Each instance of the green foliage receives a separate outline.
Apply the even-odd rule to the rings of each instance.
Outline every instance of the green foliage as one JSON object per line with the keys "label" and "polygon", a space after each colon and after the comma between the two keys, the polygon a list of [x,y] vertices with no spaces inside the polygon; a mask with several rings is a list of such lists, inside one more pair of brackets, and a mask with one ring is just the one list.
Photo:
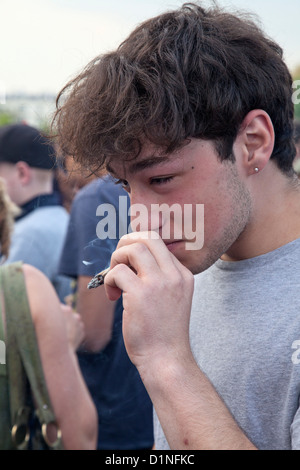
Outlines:
{"label": "green foliage", "polygon": [[8,111],[4,111],[0,109],[0,126],[8,125],[16,122],[16,117],[13,113]]}

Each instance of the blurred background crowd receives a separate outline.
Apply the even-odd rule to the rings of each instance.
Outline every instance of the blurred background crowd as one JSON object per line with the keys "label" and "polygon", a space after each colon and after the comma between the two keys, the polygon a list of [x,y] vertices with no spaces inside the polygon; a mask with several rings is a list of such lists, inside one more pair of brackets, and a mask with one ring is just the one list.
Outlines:
{"label": "blurred background crowd", "polygon": [[[57,273],[69,281],[67,289],[57,290],[61,301],[67,302],[82,314],[86,330],[86,343],[79,353],[80,366],[96,405],[100,427],[98,448],[151,448],[153,442],[151,404],[135,369],[129,361],[123,344],[121,328],[122,304],[108,304],[102,291],[87,293],[86,287],[88,280],[108,263],[114,246],[101,246],[96,240],[96,208],[101,203],[112,203],[116,205],[120,190],[112,187],[109,181],[84,172],[74,163],[71,155],[62,161],[58,149],[49,150],[49,154],[56,154],[56,164],[50,164],[45,155],[38,163],[21,155],[23,149],[28,147],[36,132],[49,134],[57,93],[92,58],[117,46],[138,23],[145,19],[182,4],[179,0],[116,1],[110,4],[101,0],[1,0],[0,10],[1,16],[0,41],[2,45],[0,60],[0,176],[6,180],[11,198],[21,209],[22,213],[17,215],[9,262],[19,259],[36,266],[48,276],[55,286],[58,281],[49,274],[50,265],[54,262]],[[257,15],[270,36],[282,45],[294,81],[295,135],[298,151],[295,161],[295,170],[300,176],[300,32],[297,22],[300,15],[300,0],[286,0],[283,6],[279,0],[253,0],[249,8]],[[229,1],[219,0],[220,6],[249,10],[248,0]],[[105,254],[98,264],[94,262],[100,252]],[[38,209],[38,232],[34,221]],[[39,252],[38,240],[44,240]],[[45,252],[56,253],[56,258]],[[51,169],[50,181],[47,175]],[[44,232],[39,231],[43,224]],[[18,231],[21,235],[17,241]]]}

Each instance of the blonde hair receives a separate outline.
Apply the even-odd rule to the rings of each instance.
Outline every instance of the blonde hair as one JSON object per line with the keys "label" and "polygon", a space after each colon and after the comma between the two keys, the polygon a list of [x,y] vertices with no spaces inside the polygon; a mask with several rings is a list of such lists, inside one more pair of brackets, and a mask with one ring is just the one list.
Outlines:
{"label": "blonde hair", "polygon": [[21,211],[11,200],[7,193],[6,186],[4,180],[0,177],[0,237],[1,255],[7,258],[9,251],[11,236],[14,224],[14,219]]}

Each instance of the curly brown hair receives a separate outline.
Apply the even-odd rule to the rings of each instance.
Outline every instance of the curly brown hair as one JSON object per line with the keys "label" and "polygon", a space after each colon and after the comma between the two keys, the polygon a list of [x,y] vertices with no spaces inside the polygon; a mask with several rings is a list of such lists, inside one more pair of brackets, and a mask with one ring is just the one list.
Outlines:
{"label": "curly brown hair", "polygon": [[111,159],[134,158],[138,156],[145,142],[151,142],[168,153],[180,147],[191,137],[214,140],[220,159],[234,159],[231,148],[246,114],[253,109],[262,109],[268,113],[273,123],[276,139],[272,156],[282,171],[287,172],[291,170],[295,152],[293,141],[293,125],[292,78],[282,58],[283,53],[279,45],[266,36],[250,15],[228,13],[215,5],[207,10],[196,4],[186,2],[180,9],[164,13],[139,25],[115,51],[97,57],[74,79],[65,86],[57,97],[57,110],[53,122],[55,131],[59,137],[59,144],[65,153],[73,155],[79,162],[92,168],[102,167]]}

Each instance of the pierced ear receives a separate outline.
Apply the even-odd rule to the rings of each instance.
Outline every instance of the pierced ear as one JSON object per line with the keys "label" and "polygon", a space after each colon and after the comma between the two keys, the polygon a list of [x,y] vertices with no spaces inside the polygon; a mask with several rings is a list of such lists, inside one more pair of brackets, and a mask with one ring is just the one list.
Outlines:
{"label": "pierced ear", "polygon": [[246,165],[247,174],[255,174],[261,171],[269,161],[273,151],[275,138],[274,130],[272,122],[268,114],[262,110],[253,110],[247,114],[243,121],[239,135],[243,142],[245,153],[244,165]]}

